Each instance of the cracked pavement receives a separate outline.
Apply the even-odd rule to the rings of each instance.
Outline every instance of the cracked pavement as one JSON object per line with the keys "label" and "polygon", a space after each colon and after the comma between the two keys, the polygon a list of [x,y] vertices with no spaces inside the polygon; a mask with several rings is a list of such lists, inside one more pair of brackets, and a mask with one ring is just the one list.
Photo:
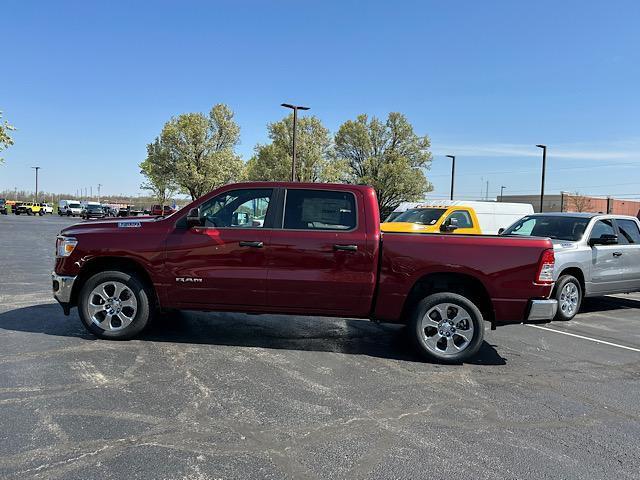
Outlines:
{"label": "cracked pavement", "polygon": [[[485,479],[522,478],[640,478],[637,462],[640,457],[640,353],[522,325],[504,327],[488,333],[480,356],[472,363],[457,367],[422,362],[405,344],[403,328],[359,320],[189,312],[161,320],[140,339],[121,343],[97,340],[83,329],[75,311],[67,318],[51,298],[49,274],[53,264],[55,234],[70,221],[62,218],[0,217],[0,377],[0,478],[94,479],[379,478],[434,479],[455,477]],[[568,324],[548,324],[551,328],[640,349],[640,294],[591,300],[582,314]]]}

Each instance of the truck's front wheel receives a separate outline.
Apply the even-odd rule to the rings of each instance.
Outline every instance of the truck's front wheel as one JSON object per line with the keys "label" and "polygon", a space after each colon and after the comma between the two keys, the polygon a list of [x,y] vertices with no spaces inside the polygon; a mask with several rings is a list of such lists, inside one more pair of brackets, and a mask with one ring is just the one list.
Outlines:
{"label": "truck's front wheel", "polygon": [[472,302],[462,295],[451,293],[436,293],[421,300],[414,309],[410,325],[410,331],[421,354],[429,359],[445,363],[460,363],[470,358],[477,353],[483,341],[484,333],[484,324],[481,312]]}
{"label": "truck's front wheel", "polygon": [[81,289],[78,300],[78,307],[80,318],[87,329],[96,336],[106,339],[129,339],[137,335],[150,323],[153,310],[151,305],[153,296],[150,288],[132,274],[115,271],[104,271],[96,274],[89,278]]}

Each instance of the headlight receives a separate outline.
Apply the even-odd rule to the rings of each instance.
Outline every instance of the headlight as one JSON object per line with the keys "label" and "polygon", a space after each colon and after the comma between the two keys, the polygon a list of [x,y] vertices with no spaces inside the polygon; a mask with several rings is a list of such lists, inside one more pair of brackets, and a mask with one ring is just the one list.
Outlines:
{"label": "headlight", "polygon": [[56,257],[64,257],[68,256],[72,253],[76,246],[78,242],[74,237],[70,237],[58,236],[56,243]]}

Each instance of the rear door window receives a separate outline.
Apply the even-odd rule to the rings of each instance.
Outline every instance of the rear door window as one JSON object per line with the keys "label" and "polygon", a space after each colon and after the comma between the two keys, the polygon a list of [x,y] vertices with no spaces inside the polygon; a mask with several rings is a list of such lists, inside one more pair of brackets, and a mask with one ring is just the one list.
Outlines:
{"label": "rear door window", "polygon": [[620,243],[627,244],[640,244],[640,231],[636,222],[632,220],[628,219],[615,219],[620,233],[619,238]]}
{"label": "rear door window", "polygon": [[286,194],[283,229],[310,230],[334,230],[347,231],[356,228],[357,221],[355,196],[350,192],[296,189],[288,189]]}

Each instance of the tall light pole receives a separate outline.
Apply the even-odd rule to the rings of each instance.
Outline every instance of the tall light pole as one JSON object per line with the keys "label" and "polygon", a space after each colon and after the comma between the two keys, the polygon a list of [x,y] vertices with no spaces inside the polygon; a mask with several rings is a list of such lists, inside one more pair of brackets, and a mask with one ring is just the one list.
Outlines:
{"label": "tall light pole", "polygon": [[539,144],[535,147],[542,148],[543,152],[542,175],[541,183],[540,204],[540,212],[543,213],[544,190],[545,183],[546,163],[546,158],[547,146],[545,145]]}
{"label": "tall light pole", "polygon": [[294,113],[293,124],[293,145],[292,160],[291,181],[294,182],[295,180],[296,154],[296,137],[297,115],[297,110],[309,110],[311,107],[298,106],[290,104],[282,103],[281,106],[292,109]]}
{"label": "tall light pole", "polygon": [[450,200],[453,200],[454,192],[454,187],[455,167],[455,161],[456,157],[453,155],[447,155],[445,156],[449,158],[452,160],[451,181],[450,196]]}
{"label": "tall light pole", "polygon": [[503,198],[503,192],[506,187],[504,186],[499,187],[501,188],[500,193],[500,202],[502,202]]}
{"label": "tall light pole", "polygon": [[102,203],[100,201],[100,192],[102,184],[98,184],[97,186],[98,196],[98,203]]}
{"label": "tall light pole", "polygon": [[39,166],[30,167],[35,170],[35,190],[34,203],[39,203],[37,202],[38,194],[38,172],[41,167]]}

